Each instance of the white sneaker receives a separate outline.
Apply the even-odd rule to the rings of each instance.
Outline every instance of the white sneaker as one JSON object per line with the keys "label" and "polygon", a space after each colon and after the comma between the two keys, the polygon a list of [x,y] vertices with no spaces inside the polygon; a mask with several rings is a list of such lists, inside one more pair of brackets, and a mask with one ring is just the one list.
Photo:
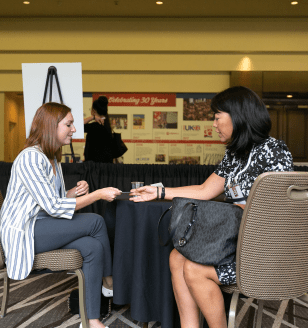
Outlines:
{"label": "white sneaker", "polygon": [[[79,328],[83,328],[82,324],[81,322]],[[105,326],[105,328],[110,328],[107,326]]]}
{"label": "white sneaker", "polygon": [[102,294],[106,297],[113,297],[113,289],[109,289],[103,286],[102,287]]}

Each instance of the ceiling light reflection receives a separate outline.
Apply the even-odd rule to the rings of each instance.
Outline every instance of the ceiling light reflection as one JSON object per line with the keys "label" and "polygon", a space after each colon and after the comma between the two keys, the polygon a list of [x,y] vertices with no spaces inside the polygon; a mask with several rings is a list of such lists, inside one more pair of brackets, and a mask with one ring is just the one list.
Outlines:
{"label": "ceiling light reflection", "polygon": [[243,57],[240,62],[237,68],[237,70],[242,71],[251,71],[253,69],[252,64],[252,62],[250,58],[246,56],[247,57]]}

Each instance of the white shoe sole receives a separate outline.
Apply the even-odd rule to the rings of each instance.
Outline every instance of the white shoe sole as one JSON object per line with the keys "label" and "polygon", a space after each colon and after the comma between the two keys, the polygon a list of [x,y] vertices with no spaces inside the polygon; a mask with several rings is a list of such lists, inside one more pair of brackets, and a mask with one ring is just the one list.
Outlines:
{"label": "white shoe sole", "polygon": [[108,289],[103,286],[102,287],[102,294],[106,297],[113,297],[113,291],[112,289]]}

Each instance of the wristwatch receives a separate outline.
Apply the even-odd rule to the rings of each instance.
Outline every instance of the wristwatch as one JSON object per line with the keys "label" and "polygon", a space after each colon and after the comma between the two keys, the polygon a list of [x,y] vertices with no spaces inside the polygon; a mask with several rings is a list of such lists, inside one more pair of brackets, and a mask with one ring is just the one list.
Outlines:
{"label": "wristwatch", "polygon": [[166,198],[165,197],[165,187],[162,187],[161,198],[162,199]]}

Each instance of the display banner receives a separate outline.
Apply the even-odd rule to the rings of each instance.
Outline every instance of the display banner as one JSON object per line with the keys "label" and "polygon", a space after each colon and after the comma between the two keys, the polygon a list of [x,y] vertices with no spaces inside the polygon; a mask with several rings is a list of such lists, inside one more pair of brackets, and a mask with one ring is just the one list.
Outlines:
{"label": "display banner", "polygon": [[[211,109],[211,99],[209,94],[186,94],[179,97],[175,94],[141,93],[96,93],[89,97],[84,97],[84,117],[90,117],[92,104],[100,95],[104,95],[109,99],[108,110],[110,125],[114,131],[120,134],[128,149],[122,159],[125,164],[213,164],[218,164],[224,156],[226,146],[221,142],[218,134],[213,126],[214,114]],[[82,162],[84,159],[84,138],[74,142],[74,148]],[[65,157],[63,161],[71,161],[68,146],[63,153]]]}
{"label": "display banner", "polygon": [[145,94],[141,93],[132,93],[134,94],[126,93],[94,93],[93,96],[93,100],[96,100],[100,96],[105,95],[108,99],[108,106],[130,106],[139,107],[137,106],[145,107],[149,106],[150,107],[176,107],[176,94],[170,94],[162,93],[164,94],[154,93]]}

